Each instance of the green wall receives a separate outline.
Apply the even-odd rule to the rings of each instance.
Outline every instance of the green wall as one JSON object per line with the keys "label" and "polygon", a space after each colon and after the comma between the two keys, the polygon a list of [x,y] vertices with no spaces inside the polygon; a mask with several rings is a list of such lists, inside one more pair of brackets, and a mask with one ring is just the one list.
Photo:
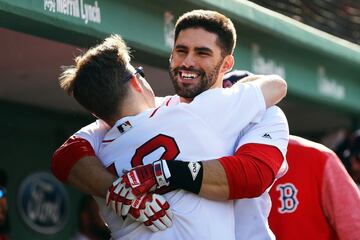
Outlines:
{"label": "green wall", "polygon": [[[288,81],[289,95],[300,96],[316,103],[323,103],[340,108],[344,108],[355,114],[360,115],[360,46],[340,39],[295,21],[289,18],[262,8],[250,2],[230,0],[219,1],[213,0],[201,0],[175,1],[157,0],[152,1],[138,0],[132,1],[128,0],[118,1],[113,0],[101,1],[89,0],[67,1],[77,3],[66,7],[58,5],[61,1],[40,1],[0,0],[0,26],[80,46],[88,46],[113,33],[121,34],[131,47],[135,49],[133,54],[136,60],[156,66],[160,66],[166,69],[171,46],[167,40],[174,24],[179,15],[186,11],[197,8],[215,9],[232,18],[238,31],[238,43],[235,55],[238,62],[236,67],[249,69],[259,73],[284,73],[283,77]],[[93,6],[99,13],[93,21],[87,21],[84,12],[84,5]],[[47,4],[52,2],[56,5]]]}
{"label": "green wall", "polygon": [[59,146],[74,132],[82,126],[93,121],[90,117],[74,114],[54,112],[31,106],[17,104],[5,102],[0,102],[0,111],[2,115],[0,122],[1,129],[0,134],[1,158],[1,166],[8,174],[8,201],[10,217],[11,235],[11,239],[68,239],[75,229],[77,225],[77,203],[81,194],[70,188],[66,188],[69,198],[69,215],[67,224],[58,234],[50,235],[46,235],[38,233],[29,228],[20,217],[18,209],[16,205],[17,201],[17,196],[20,184],[27,176],[35,172],[42,171],[46,171],[50,172],[50,163],[51,157],[55,149]]}

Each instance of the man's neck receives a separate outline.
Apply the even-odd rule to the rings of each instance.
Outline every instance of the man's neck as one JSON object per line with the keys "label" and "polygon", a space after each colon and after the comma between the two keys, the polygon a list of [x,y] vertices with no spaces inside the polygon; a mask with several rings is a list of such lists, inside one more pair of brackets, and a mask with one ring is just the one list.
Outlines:
{"label": "man's neck", "polygon": [[138,114],[152,108],[145,104],[141,104],[135,105],[137,104],[132,104],[132,106],[124,107],[123,106],[122,111],[118,111],[118,115],[117,113],[113,118],[106,121],[107,124],[112,127],[116,124],[117,121],[125,117],[138,115]]}
{"label": "man's neck", "polygon": [[[222,88],[222,78],[220,78],[221,80],[220,82],[219,80],[215,82],[216,83],[209,88],[209,89],[220,88]],[[180,102],[185,103],[191,103],[189,102],[193,101],[194,98],[189,98],[181,97],[180,95]],[[205,91],[207,91],[206,89]]]}
{"label": "man's neck", "polygon": [[180,97],[180,102],[183,103],[189,103],[194,99],[192,98],[188,98]]}

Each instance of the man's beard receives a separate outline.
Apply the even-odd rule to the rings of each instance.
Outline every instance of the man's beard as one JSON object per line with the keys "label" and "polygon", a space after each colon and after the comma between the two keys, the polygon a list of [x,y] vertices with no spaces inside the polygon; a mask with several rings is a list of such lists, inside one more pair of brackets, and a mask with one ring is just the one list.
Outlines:
{"label": "man's beard", "polygon": [[[194,98],[201,93],[211,88],[216,82],[222,64],[221,60],[215,67],[213,71],[206,75],[205,71],[194,69],[196,68],[187,68],[182,66],[172,69],[170,65],[169,67],[169,75],[172,81],[176,94],[184,98]],[[176,76],[179,76],[179,71],[181,70],[198,72],[200,78],[197,84],[186,87],[187,86],[180,86],[176,79]]]}

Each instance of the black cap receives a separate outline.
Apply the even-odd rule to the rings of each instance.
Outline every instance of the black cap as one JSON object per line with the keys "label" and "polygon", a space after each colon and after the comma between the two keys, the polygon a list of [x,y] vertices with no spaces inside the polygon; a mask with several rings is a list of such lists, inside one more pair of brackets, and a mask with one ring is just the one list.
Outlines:
{"label": "black cap", "polygon": [[223,81],[229,80],[232,84],[236,83],[239,80],[243,78],[248,76],[253,75],[251,72],[244,70],[234,70],[230,72],[229,72],[224,75]]}

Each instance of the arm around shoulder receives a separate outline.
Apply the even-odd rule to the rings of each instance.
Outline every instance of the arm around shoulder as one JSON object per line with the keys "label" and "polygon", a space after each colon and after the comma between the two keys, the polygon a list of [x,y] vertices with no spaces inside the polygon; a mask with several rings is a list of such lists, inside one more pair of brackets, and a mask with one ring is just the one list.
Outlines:
{"label": "arm around shoulder", "polygon": [[54,175],[61,181],[69,184],[82,192],[105,198],[108,187],[111,186],[114,176],[103,167],[99,159],[97,158],[93,149],[89,142],[79,137],[72,136],[59,148],[55,152],[52,158],[51,169]]}
{"label": "arm around shoulder", "polygon": [[89,194],[100,197],[105,199],[107,192],[112,183],[117,178],[104,168],[99,159],[95,156],[85,156],[80,159],[75,164],[70,171],[68,178],[68,184],[74,187],[78,190],[84,193]]}
{"label": "arm around shoulder", "polygon": [[267,76],[262,76],[253,82],[257,84],[260,88],[263,94],[266,106],[267,107],[273,106],[274,105],[278,103],[286,96],[287,92],[287,84],[285,80],[281,77],[277,75],[265,75]]}

